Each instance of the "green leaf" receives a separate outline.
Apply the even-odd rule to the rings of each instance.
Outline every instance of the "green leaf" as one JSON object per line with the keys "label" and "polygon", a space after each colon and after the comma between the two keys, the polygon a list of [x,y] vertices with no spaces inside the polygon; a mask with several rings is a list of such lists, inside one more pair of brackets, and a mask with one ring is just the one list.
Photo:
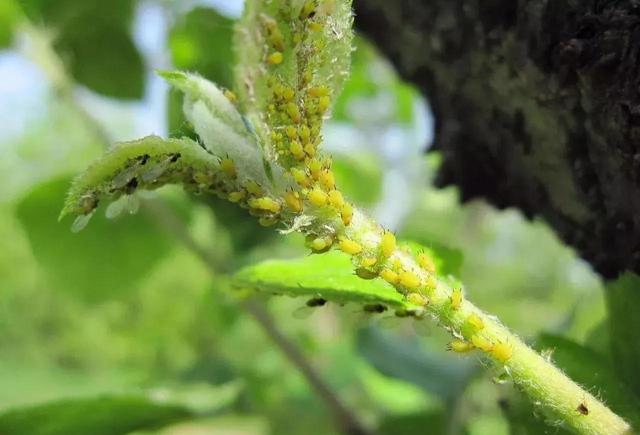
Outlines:
{"label": "green leaf", "polygon": [[552,351],[551,357],[556,364],[567,373],[570,378],[587,388],[596,391],[613,411],[625,417],[633,424],[637,426],[640,421],[640,402],[628,388],[626,383],[618,377],[613,368],[608,364],[607,360],[591,349],[565,338],[549,334],[541,334],[536,342],[536,349],[541,351],[548,350]]}
{"label": "green leaf", "polygon": [[409,338],[392,335],[386,331],[371,327],[359,331],[357,338],[357,348],[359,353],[380,372],[387,376],[403,380],[419,387],[430,393],[438,396],[445,401],[458,397],[463,392],[476,369],[476,365],[473,360],[465,359],[434,349],[424,349],[416,338]]}
{"label": "green leaf", "polygon": [[0,4],[0,49],[6,48],[11,44],[14,30],[14,26],[20,18],[20,12],[15,0],[3,0]]}
{"label": "green leaf", "polygon": [[[158,73],[164,78],[175,88],[185,93],[184,110],[187,120],[191,123],[206,149],[216,156],[231,158],[235,163],[238,173],[255,181],[265,188],[273,184],[265,171],[263,154],[256,142],[256,138],[249,125],[247,120],[243,118],[236,108],[215,84],[199,76],[176,71],[163,71]],[[276,180],[283,180],[284,176],[280,168],[276,165],[273,169]]]}
{"label": "green leaf", "polygon": [[636,395],[640,398],[640,372],[638,364],[640,360],[640,340],[638,336],[640,329],[640,318],[637,311],[640,304],[640,277],[633,273],[627,272],[619,277],[616,281],[608,282],[606,290],[606,300],[609,313],[608,318],[610,339],[614,361],[614,365],[619,372],[620,376]]}
{"label": "green leaf", "polygon": [[168,405],[155,402],[143,397],[127,396],[107,396],[99,398],[62,400],[41,405],[13,410],[0,414],[0,434],[8,435],[124,435],[133,431],[156,429],[177,422],[193,418],[193,414],[188,409],[181,406]]}
{"label": "green leaf", "polygon": [[80,2],[73,0],[62,0],[53,2],[45,0],[24,0],[22,4],[27,16],[36,24],[42,23],[54,29],[56,37],[54,47],[65,61],[75,80],[97,92],[115,98],[137,99],[142,97],[144,89],[144,66],[143,61],[132,40],[129,30],[133,14],[134,0],[117,0],[105,2],[100,0],[88,0]]}
{"label": "green leaf", "polygon": [[173,241],[164,235],[150,222],[144,216],[115,220],[109,220],[101,213],[94,217],[92,230],[76,234],[71,233],[68,226],[56,222],[56,216],[69,185],[69,178],[62,178],[39,185],[29,192],[17,205],[17,216],[28,237],[32,252],[41,267],[49,285],[58,290],[76,295],[86,301],[97,302],[125,294],[133,289],[153,265],[164,256],[172,245]]}
{"label": "green leaf", "polygon": [[323,299],[340,304],[350,303],[369,304],[381,304],[397,310],[415,310],[420,308],[409,302],[389,284],[380,279],[364,280],[354,274],[350,259],[347,255],[337,251],[333,251],[320,255],[314,255],[294,260],[271,260],[242,269],[234,276],[234,283],[236,287],[247,288],[270,293]]}

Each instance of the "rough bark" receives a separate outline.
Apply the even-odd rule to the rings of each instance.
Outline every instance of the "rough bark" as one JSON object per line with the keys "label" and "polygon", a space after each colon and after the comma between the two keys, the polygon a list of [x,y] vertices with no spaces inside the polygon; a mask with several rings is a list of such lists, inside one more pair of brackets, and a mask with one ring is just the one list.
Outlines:
{"label": "rough bark", "polygon": [[542,216],[567,243],[571,245],[605,277],[610,278],[626,268],[640,273],[640,42],[640,0],[354,0],[357,28],[372,40],[391,60],[405,79],[414,83],[428,97],[436,117],[436,146],[444,156],[438,179],[440,185],[455,184],[460,188],[462,200],[483,196],[497,207],[518,207],[528,216]]}

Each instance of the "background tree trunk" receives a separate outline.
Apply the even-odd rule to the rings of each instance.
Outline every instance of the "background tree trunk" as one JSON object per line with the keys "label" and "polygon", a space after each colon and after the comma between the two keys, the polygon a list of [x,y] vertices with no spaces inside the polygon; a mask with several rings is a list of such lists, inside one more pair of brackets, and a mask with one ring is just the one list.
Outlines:
{"label": "background tree trunk", "polygon": [[436,119],[436,148],[443,153],[443,164],[437,179],[440,185],[455,184],[460,188],[462,200],[481,196],[499,207],[516,206],[528,216],[541,215],[557,232],[564,241],[571,245],[605,277],[610,278],[626,268],[640,273],[640,37],[640,0],[354,0],[357,27],[388,56],[404,79],[414,83],[430,100]]}

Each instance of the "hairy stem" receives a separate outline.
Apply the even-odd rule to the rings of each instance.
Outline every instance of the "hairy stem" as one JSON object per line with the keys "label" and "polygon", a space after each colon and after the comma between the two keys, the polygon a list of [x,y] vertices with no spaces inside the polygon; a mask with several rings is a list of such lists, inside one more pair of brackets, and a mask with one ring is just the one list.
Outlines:
{"label": "hairy stem", "polygon": [[[456,289],[443,280],[424,270],[406,249],[395,247],[382,266],[410,272],[416,275],[422,283],[430,283],[422,288],[425,313],[429,314],[443,327],[468,346],[463,351],[478,350],[484,352],[495,367],[506,372],[521,391],[552,420],[562,422],[582,434],[620,435],[633,433],[630,426],[595,397],[570,379],[549,360],[538,354],[494,317],[484,312],[463,297],[459,304],[454,302]],[[360,211],[355,210],[351,225],[346,230],[344,235],[367,249],[374,249],[382,243],[384,231],[380,226]],[[395,284],[397,289],[407,294],[407,286],[400,283]]]}

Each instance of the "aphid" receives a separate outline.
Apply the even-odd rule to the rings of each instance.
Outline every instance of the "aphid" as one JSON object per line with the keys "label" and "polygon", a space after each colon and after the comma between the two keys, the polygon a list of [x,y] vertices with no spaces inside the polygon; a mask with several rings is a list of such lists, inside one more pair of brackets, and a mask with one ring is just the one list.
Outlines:
{"label": "aphid", "polygon": [[285,131],[288,138],[292,140],[296,138],[297,136],[297,130],[292,126],[290,125],[285,128]]}
{"label": "aphid", "polygon": [[302,145],[297,141],[294,140],[290,142],[289,146],[289,150],[295,159],[302,161],[306,156]]}
{"label": "aphid", "polygon": [[318,86],[316,87],[312,87],[308,89],[308,95],[312,97],[318,97],[327,96],[329,92],[329,91],[328,87],[324,86]]}
{"label": "aphid", "polygon": [[474,345],[468,342],[460,340],[452,340],[447,346],[447,350],[452,351],[459,353],[464,353],[469,352],[475,349]]}
{"label": "aphid", "polygon": [[248,200],[248,205],[252,208],[258,210],[266,211],[276,213],[280,211],[281,207],[280,203],[273,199],[268,197],[259,197],[261,198],[256,198]]}
{"label": "aphid", "polygon": [[105,211],[105,216],[109,219],[113,219],[119,216],[124,212],[128,212],[130,214],[135,214],[139,209],[139,199],[137,195],[122,195],[121,197],[109,204]]}
{"label": "aphid", "polygon": [[320,297],[317,297],[310,299],[306,302],[304,306],[297,309],[293,312],[293,317],[300,319],[306,318],[315,312],[315,308],[324,306],[328,302],[324,298]]}
{"label": "aphid", "polygon": [[90,213],[80,215],[76,217],[70,228],[72,233],[77,233],[79,232],[86,227],[90,220],[93,215],[94,211],[88,212]]}
{"label": "aphid", "polygon": [[123,190],[126,194],[132,194],[138,186],[138,181],[137,177],[133,177],[125,186]]}
{"label": "aphid", "polygon": [[322,113],[326,111],[329,107],[331,103],[331,99],[327,96],[323,96],[319,98],[318,103],[318,112]]}
{"label": "aphid", "polygon": [[295,123],[299,123],[301,119],[300,111],[299,110],[295,103],[291,102],[286,104],[285,109],[286,112],[290,119]]}
{"label": "aphid", "polygon": [[286,205],[290,209],[295,213],[300,213],[303,208],[303,203],[299,197],[298,193],[290,190],[284,194],[284,200]]}
{"label": "aphid", "polygon": [[237,98],[235,94],[231,91],[227,89],[223,92],[223,95],[233,104],[235,104],[237,102]]}
{"label": "aphid", "polygon": [[307,165],[311,174],[311,175],[314,180],[318,180],[320,176],[322,169],[322,164],[319,160],[315,159],[310,159]]}
{"label": "aphid", "polygon": [[315,0],[308,0],[303,6],[298,17],[302,20],[312,17],[315,13],[315,10],[316,4]]}
{"label": "aphid", "polygon": [[339,241],[339,248],[344,252],[351,255],[356,255],[360,253],[363,249],[362,245],[352,240],[344,238]]}
{"label": "aphid", "polygon": [[292,101],[295,96],[295,91],[290,87],[284,87],[282,91],[282,96],[283,100],[288,102],[291,101]]}
{"label": "aphid", "polygon": [[276,51],[268,55],[266,60],[269,65],[277,65],[283,62],[283,55],[280,51]]}
{"label": "aphid", "polygon": [[499,342],[495,344],[491,350],[491,354],[494,358],[503,363],[507,361],[511,358],[512,352],[512,347],[507,343]]}
{"label": "aphid", "polygon": [[467,317],[466,322],[469,325],[476,331],[480,330],[484,328],[484,322],[477,314],[473,313]]}
{"label": "aphid", "polygon": [[247,191],[248,192],[252,195],[256,196],[261,195],[262,191],[261,187],[254,181],[253,180],[249,180],[245,182],[244,186]]}
{"label": "aphid", "polygon": [[334,189],[335,185],[335,177],[332,171],[328,169],[321,171],[319,178],[319,182],[322,187],[326,190],[330,191],[330,190]]}
{"label": "aphid", "polygon": [[382,313],[384,312],[388,309],[385,305],[377,303],[378,304],[367,304],[363,306],[363,310],[368,313]]}
{"label": "aphid", "polygon": [[329,237],[319,237],[311,239],[309,246],[315,253],[320,253],[325,252],[331,247],[333,243],[333,239]]}
{"label": "aphid", "polygon": [[367,280],[370,280],[378,277],[377,273],[372,271],[365,268],[360,267],[355,269],[355,273],[359,278]]}
{"label": "aphid", "polygon": [[317,187],[313,188],[307,195],[308,200],[315,206],[320,207],[326,205],[328,199],[328,195],[324,191]]}
{"label": "aphid", "polygon": [[374,266],[377,262],[377,258],[372,256],[368,256],[370,257],[363,257],[360,262],[360,265],[363,267],[370,267]]}
{"label": "aphid", "polygon": [[385,231],[381,239],[380,247],[383,257],[390,257],[396,248],[396,239],[394,234],[388,231]]}
{"label": "aphid", "polygon": [[342,207],[340,211],[342,221],[345,226],[348,226],[351,222],[353,215],[353,209],[350,203],[345,202]]}
{"label": "aphid", "polygon": [[234,164],[233,160],[232,160],[228,158],[224,158],[219,161],[220,169],[220,170],[224,172],[228,177],[233,179],[237,176],[235,164]]}
{"label": "aphid", "polygon": [[476,334],[471,337],[471,341],[473,345],[483,351],[488,353],[489,351],[490,353],[493,348],[493,344],[487,339],[481,336]]}
{"label": "aphid", "polygon": [[316,22],[313,22],[309,23],[309,28],[313,31],[321,31],[323,28],[322,24]]}
{"label": "aphid", "polygon": [[228,200],[233,203],[236,203],[242,200],[246,197],[246,191],[242,190],[238,191],[235,191],[230,193],[228,197]]}
{"label": "aphid", "polygon": [[305,125],[302,125],[298,130],[298,134],[301,140],[306,143],[309,140],[310,136],[310,132],[309,128]]}
{"label": "aphid", "polygon": [[178,161],[181,157],[181,154],[179,153],[174,153],[169,156],[169,161],[170,163],[174,163]]}
{"label": "aphid", "polygon": [[589,410],[586,404],[581,402],[576,409],[580,414],[585,416],[589,414]]}
{"label": "aphid", "polygon": [[389,269],[383,269],[380,273],[380,277],[387,282],[393,285],[397,284],[399,279],[399,277],[397,273]]}
{"label": "aphid", "polygon": [[315,146],[311,143],[307,143],[304,147],[304,150],[306,154],[310,157],[314,157],[316,154],[316,150]]}
{"label": "aphid", "polygon": [[413,293],[409,293],[406,297],[408,302],[415,305],[425,306],[429,304],[429,299],[420,293],[412,292]]}
{"label": "aphid", "polygon": [[460,308],[462,301],[462,293],[461,288],[457,287],[453,289],[453,290],[450,297],[450,306],[452,310],[457,310]]}
{"label": "aphid", "polygon": [[259,224],[264,227],[268,227],[272,226],[278,222],[278,218],[273,216],[263,216],[258,219]]}
{"label": "aphid", "polygon": [[111,184],[113,189],[118,190],[128,185],[135,176],[136,172],[138,169],[137,165],[132,165],[120,171],[117,175],[113,177]]}
{"label": "aphid", "polygon": [[422,268],[426,271],[432,274],[435,273],[436,269],[435,264],[433,260],[429,255],[424,252],[420,252],[417,256],[417,261],[421,268]]}
{"label": "aphid", "polygon": [[308,176],[305,171],[297,168],[291,168],[290,171],[296,183],[302,187],[308,187],[310,186],[312,182]]}
{"label": "aphid", "polygon": [[414,289],[419,287],[421,283],[420,277],[414,273],[410,271],[402,271],[399,275],[399,283],[403,286],[409,289]]}
{"label": "aphid", "polygon": [[343,196],[340,191],[336,190],[330,190],[328,193],[328,200],[330,205],[339,210],[341,209],[344,204],[344,200]]}
{"label": "aphid", "polygon": [[92,193],[86,193],[79,198],[77,202],[77,208],[79,213],[83,214],[87,214],[97,208],[99,201],[96,196]]}

